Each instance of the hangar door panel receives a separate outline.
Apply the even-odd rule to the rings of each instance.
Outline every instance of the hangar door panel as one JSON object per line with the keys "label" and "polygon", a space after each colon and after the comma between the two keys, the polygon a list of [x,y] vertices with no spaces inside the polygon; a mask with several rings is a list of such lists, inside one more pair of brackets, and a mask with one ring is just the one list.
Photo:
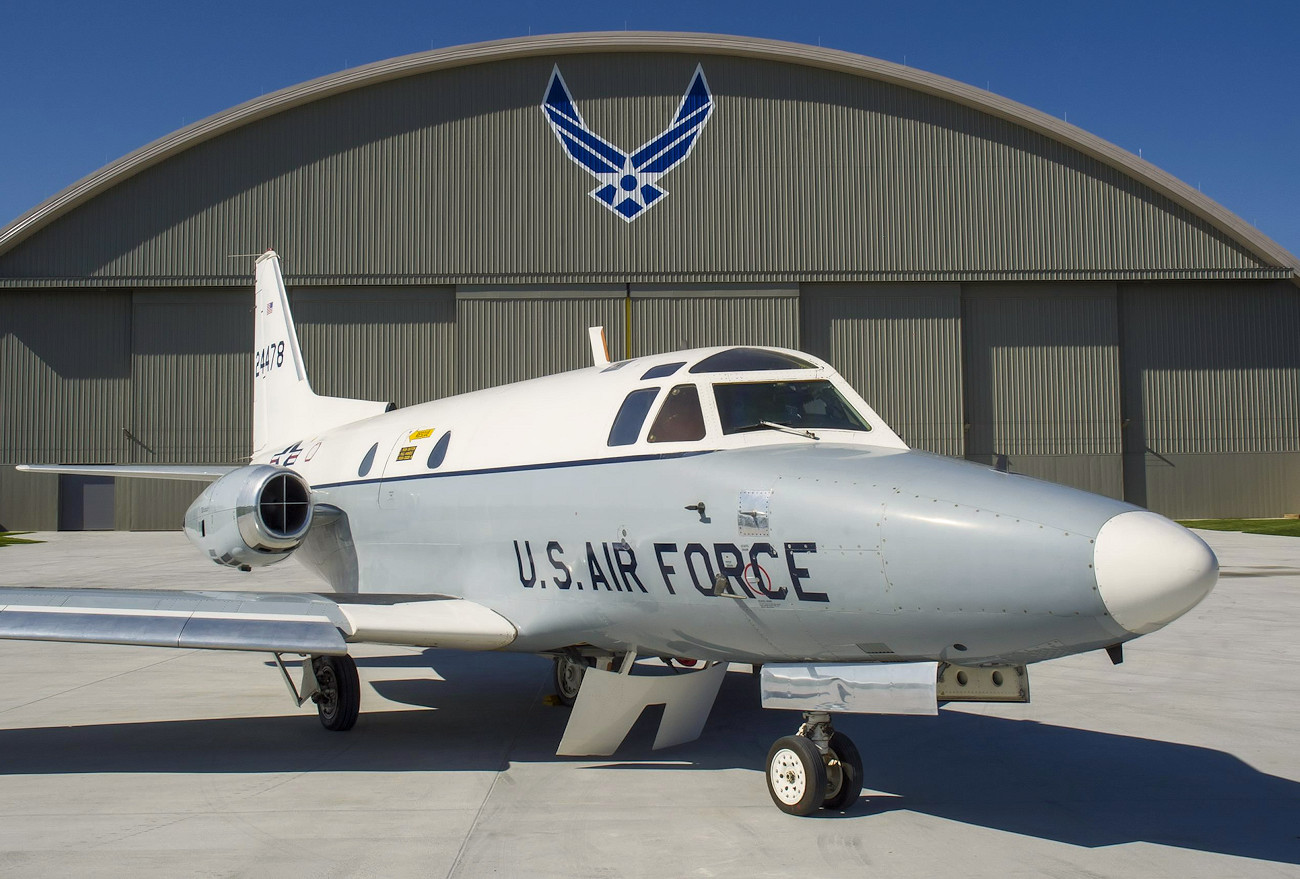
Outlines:
{"label": "hangar door panel", "polygon": [[632,285],[633,356],[637,356],[698,347],[726,345],[755,345],[798,348],[798,289],[790,286],[740,285],[674,286]]}
{"label": "hangar door panel", "polygon": [[968,284],[963,286],[963,316],[968,434],[967,458],[988,463],[1005,454],[1013,471],[1120,498],[1123,494],[1117,305],[1113,284]]}
{"label": "hangar door panel", "polygon": [[237,461],[250,455],[253,327],[251,317],[252,298],[247,289],[138,292],[133,295],[132,418],[128,428],[128,462],[224,463]]}
{"label": "hangar door panel", "polygon": [[133,531],[151,531],[178,530],[182,528],[184,513],[209,483],[199,482],[147,479],[123,479],[116,480],[116,528]]}
{"label": "hangar door panel", "polygon": [[121,428],[128,423],[131,411],[131,300],[127,293],[50,291],[0,293],[0,461],[8,463],[88,463],[120,460],[126,445]]}
{"label": "hangar door panel", "polygon": [[587,327],[603,325],[611,360],[625,358],[626,293],[622,286],[595,287],[457,288],[457,343],[458,349],[457,392],[466,392],[593,365]]}
{"label": "hangar door panel", "polygon": [[450,287],[423,288],[370,288],[302,289],[291,291],[295,320],[305,364],[314,392],[324,395],[395,402],[399,408],[451,395],[456,392],[456,310],[454,289]]}
{"label": "hangar door panel", "polygon": [[1130,423],[1125,439],[1128,498],[1165,514],[1182,517],[1280,516],[1300,509],[1300,297],[1290,282],[1173,282],[1125,285],[1120,288],[1124,334],[1126,408]]}
{"label": "hangar door panel", "polygon": [[902,438],[915,448],[953,456],[963,455],[961,394],[960,289],[958,284],[807,284],[803,286],[802,313],[803,349],[830,362]]}
{"label": "hangar door panel", "polygon": [[35,531],[56,530],[58,526],[58,475],[24,473],[15,470],[12,466],[0,465],[0,531],[23,530]]}

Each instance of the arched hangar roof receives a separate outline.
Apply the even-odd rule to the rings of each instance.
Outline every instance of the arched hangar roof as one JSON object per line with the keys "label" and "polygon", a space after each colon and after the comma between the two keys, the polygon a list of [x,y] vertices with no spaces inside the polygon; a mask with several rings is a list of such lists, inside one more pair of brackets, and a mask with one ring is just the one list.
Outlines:
{"label": "arched hangar roof", "polygon": [[[615,32],[535,36],[440,49],[354,68],[262,96],[161,138],[82,179],[0,230],[0,284],[242,283],[248,274],[227,257],[272,246],[289,251],[288,272],[327,283],[500,280],[765,280],[1293,277],[1300,271],[1296,257],[1220,205],[1148,162],[1059,119],[986,91],[922,71],[840,51],[771,40],[707,34]],[[539,111],[546,71],[563,65],[578,107],[631,145],[671,114],[697,58],[719,99],[745,103],[741,121],[711,120],[694,158],[665,181],[675,196],[634,223],[622,223],[587,197],[593,181],[563,156]],[[709,199],[706,234],[681,227]],[[504,169],[481,161],[485,150],[512,157]],[[586,258],[556,254],[585,237]],[[622,116],[612,104],[630,97],[636,105]],[[508,186],[493,185],[502,173],[517,175]],[[297,133],[307,148],[284,146]],[[752,159],[757,143],[771,154]],[[766,75],[755,63],[787,73]]]}

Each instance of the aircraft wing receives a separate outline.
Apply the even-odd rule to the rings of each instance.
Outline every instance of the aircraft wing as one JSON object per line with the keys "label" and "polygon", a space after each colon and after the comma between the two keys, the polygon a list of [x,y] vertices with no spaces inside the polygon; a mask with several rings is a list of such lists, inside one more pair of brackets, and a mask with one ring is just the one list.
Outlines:
{"label": "aircraft wing", "polygon": [[165,464],[85,465],[19,464],[15,469],[25,472],[38,473],[185,480],[213,482],[238,468],[242,465],[169,465]]}
{"label": "aircraft wing", "polygon": [[483,605],[457,598],[434,595],[325,595],[294,593],[105,589],[54,589],[30,588],[0,588],[0,639],[56,641],[324,655],[344,655],[350,642],[361,642],[469,649],[495,649],[513,642],[517,631],[509,621]]}

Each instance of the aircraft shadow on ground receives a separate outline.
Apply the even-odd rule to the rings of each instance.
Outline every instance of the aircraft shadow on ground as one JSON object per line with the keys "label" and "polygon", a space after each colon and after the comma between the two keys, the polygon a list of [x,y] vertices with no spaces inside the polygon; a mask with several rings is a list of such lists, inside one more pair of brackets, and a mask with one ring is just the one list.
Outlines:
{"label": "aircraft shadow on ground", "polygon": [[[868,794],[842,817],[860,818],[900,809],[1084,847],[1144,842],[1300,865],[1300,783],[1257,771],[1229,753],[1194,746],[946,710],[938,718],[839,716],[836,726],[851,735],[865,756],[867,789],[890,795]],[[324,732],[306,709],[298,715],[0,730],[0,776],[71,773],[500,771],[514,762],[569,761],[554,754],[569,712],[542,704],[550,682],[549,667],[534,657],[433,651],[416,657],[447,680],[385,680],[384,669],[416,665],[410,656],[360,660],[370,686],[389,700],[429,709],[364,711],[355,731],[343,735]],[[745,768],[759,772],[769,744],[797,728],[798,713],[760,709],[755,681],[749,674],[728,674],[701,741],[662,751],[651,751],[658,712],[650,708],[615,757],[585,767],[584,771]]]}

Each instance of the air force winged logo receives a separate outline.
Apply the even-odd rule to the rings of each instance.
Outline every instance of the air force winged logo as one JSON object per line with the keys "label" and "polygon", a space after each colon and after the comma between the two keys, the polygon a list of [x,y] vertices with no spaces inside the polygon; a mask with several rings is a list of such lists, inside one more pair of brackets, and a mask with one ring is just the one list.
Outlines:
{"label": "air force winged logo", "polygon": [[549,81],[542,108],[553,132],[571,159],[586,170],[601,183],[590,195],[629,223],[669,193],[657,185],[658,180],[687,158],[714,109],[714,102],[702,69],[699,65],[669,127],[632,153],[626,153],[588,129],[556,64]]}

